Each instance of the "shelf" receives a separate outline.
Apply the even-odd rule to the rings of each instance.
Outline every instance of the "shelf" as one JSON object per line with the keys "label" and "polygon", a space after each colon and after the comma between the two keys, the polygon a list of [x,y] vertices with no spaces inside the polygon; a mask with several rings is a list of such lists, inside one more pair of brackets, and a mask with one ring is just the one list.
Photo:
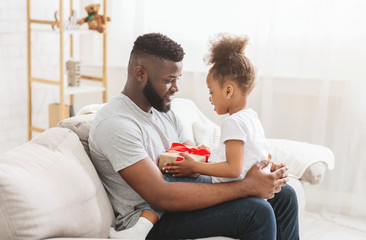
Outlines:
{"label": "shelf", "polygon": [[104,92],[105,90],[105,88],[104,87],[88,85],[84,84],[79,85],[81,86],[75,87],[66,87],[64,91],[65,94],[67,95],[71,95],[83,93],[89,93],[100,92]]}
{"label": "shelf", "polygon": [[[67,35],[82,35],[86,34],[95,35],[99,35],[103,36],[104,35],[99,33],[99,32],[92,30],[85,29],[82,29],[78,30],[64,30],[64,34]],[[60,30],[58,29],[52,30],[54,29],[42,29],[32,28],[32,31],[40,33],[54,33],[59,34],[60,32]]]}
{"label": "shelf", "polygon": [[[102,93],[102,97],[104,104],[107,100],[107,30],[102,34],[93,30],[89,30],[87,24],[79,26],[73,25],[67,20],[60,23],[54,20],[45,20],[31,19],[31,0],[27,0],[27,36],[28,90],[28,140],[32,139],[32,132],[41,132],[46,129],[34,126],[32,120],[32,91],[33,87],[38,88],[44,93],[52,92],[53,95],[57,94],[59,97],[59,106],[64,106],[66,101],[69,106],[74,106],[74,95],[88,93]],[[102,36],[103,62],[102,66],[103,68],[102,73],[97,73],[98,77],[86,75],[81,75],[80,86],[74,87],[65,86],[67,79],[65,63],[65,59],[74,58],[74,48],[80,48],[80,42],[77,35],[88,35],[94,37],[97,35]],[[37,78],[32,76],[32,32],[37,32],[40,38],[45,34],[55,34],[59,35],[59,53],[54,56],[59,63],[59,69],[58,76],[52,76],[53,79],[49,79]],[[56,122],[68,117],[68,110],[64,107],[59,107],[56,111],[49,111],[49,118],[52,117],[56,119]],[[58,11],[60,16],[64,16],[64,0],[59,0],[59,7]],[[106,16],[107,8],[107,0],[103,0],[103,15]],[[70,10],[71,15],[73,12],[73,4],[74,0],[69,0]],[[50,121],[49,126],[55,125]],[[69,45],[64,43],[69,40]],[[70,99],[67,101],[66,97]],[[45,37],[51,37],[49,35]]]}
{"label": "shelf", "polygon": [[[86,81],[81,81],[80,86],[65,86],[64,90],[64,94],[67,95],[72,95],[86,93],[90,93],[103,92],[106,90],[105,88],[101,86],[97,86],[96,84],[89,83]],[[53,91],[57,89],[59,89],[59,85],[55,84],[47,84],[40,82],[33,82],[34,86],[35,87],[39,86],[42,84],[41,88],[47,88],[51,91]]]}

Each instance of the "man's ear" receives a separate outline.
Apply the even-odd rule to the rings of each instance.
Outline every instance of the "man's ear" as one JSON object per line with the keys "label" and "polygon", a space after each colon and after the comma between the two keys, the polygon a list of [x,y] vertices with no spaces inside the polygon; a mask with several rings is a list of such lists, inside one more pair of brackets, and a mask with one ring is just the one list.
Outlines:
{"label": "man's ear", "polygon": [[134,70],[134,73],[136,78],[139,82],[143,82],[147,79],[148,75],[147,77],[147,72],[140,66],[136,66]]}
{"label": "man's ear", "polygon": [[225,88],[226,92],[226,95],[227,99],[230,99],[232,96],[234,92],[234,88],[233,85],[229,84],[228,85],[227,84]]}

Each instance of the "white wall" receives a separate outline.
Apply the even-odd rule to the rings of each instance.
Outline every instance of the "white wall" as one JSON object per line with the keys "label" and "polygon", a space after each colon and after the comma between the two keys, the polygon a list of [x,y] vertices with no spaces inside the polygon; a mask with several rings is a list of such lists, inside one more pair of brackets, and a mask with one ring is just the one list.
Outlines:
{"label": "white wall", "polygon": [[27,37],[26,28],[26,0],[13,0],[11,1],[2,1],[0,5],[0,94],[1,98],[0,105],[0,153],[18,145],[26,141],[27,123],[27,71],[26,64],[27,54],[26,41]]}

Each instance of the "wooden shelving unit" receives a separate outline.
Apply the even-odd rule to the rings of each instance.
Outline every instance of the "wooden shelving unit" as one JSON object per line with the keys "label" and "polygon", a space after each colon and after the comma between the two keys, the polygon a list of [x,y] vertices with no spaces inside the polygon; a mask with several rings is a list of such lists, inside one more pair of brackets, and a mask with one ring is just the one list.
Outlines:
{"label": "wooden shelving unit", "polygon": [[[79,93],[102,92],[103,96],[103,102],[107,102],[107,28],[103,35],[103,57],[102,76],[93,76],[81,75],[81,79],[83,79],[101,82],[102,87],[94,86],[82,85],[79,87],[65,87],[64,83],[65,83],[64,75],[65,69],[64,46],[65,36],[69,35],[70,47],[70,58],[74,57],[74,40],[73,38],[75,34],[85,33],[85,30],[75,31],[66,31],[64,27],[64,0],[59,0],[59,12],[60,18],[58,22],[54,21],[33,19],[31,17],[31,0],[27,0],[27,33],[28,77],[28,141],[32,138],[33,131],[37,132],[41,132],[46,130],[33,125],[32,120],[32,83],[50,84],[59,87],[60,103],[59,101],[60,106],[64,106],[65,102],[65,96],[70,96],[70,105],[74,106],[74,95]],[[39,78],[32,76],[31,39],[32,30],[31,26],[35,24],[39,24],[54,25],[58,27],[57,35],[59,33],[60,43],[59,49],[60,49],[59,61],[60,73],[59,80],[57,81]],[[107,18],[106,14],[107,10],[107,0],[103,0],[103,15],[105,19]],[[63,107],[59,107],[59,116],[65,116],[65,110]],[[73,0],[69,0],[70,8],[70,16],[72,15],[73,7]]]}

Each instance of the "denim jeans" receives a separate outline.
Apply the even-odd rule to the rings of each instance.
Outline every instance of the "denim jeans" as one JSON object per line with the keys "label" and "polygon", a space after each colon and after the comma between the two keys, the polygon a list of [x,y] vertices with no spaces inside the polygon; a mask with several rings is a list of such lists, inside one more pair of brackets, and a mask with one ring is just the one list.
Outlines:
{"label": "denim jeans", "polygon": [[266,201],[257,197],[249,197],[235,200],[216,205],[211,207],[194,211],[184,212],[166,212],[162,217],[154,226],[146,238],[151,239],[187,239],[208,237],[215,236],[223,236],[240,239],[251,240],[295,240],[299,239],[298,214],[298,209],[296,193],[291,186],[287,185],[279,193],[275,194],[275,197]]}
{"label": "denim jeans", "polygon": [[[188,182],[207,183],[212,183],[212,178],[209,176],[204,175],[200,175],[197,177],[174,177],[170,174],[164,174],[164,179],[168,182]],[[151,206],[150,204],[146,203],[143,209],[144,210],[146,209],[155,212],[158,216],[160,220],[163,215],[165,213],[162,211],[159,212],[154,210]]]}

